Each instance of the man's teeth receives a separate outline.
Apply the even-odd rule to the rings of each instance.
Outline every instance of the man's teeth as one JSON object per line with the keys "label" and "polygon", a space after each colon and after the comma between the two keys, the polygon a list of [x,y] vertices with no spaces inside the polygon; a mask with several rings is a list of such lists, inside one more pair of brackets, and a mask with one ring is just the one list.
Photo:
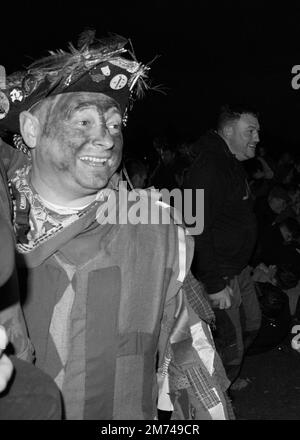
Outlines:
{"label": "man's teeth", "polygon": [[106,164],[106,161],[107,163],[108,159],[99,158],[95,157],[85,156],[84,157],[80,157],[81,160],[84,161],[93,163],[97,163]]}

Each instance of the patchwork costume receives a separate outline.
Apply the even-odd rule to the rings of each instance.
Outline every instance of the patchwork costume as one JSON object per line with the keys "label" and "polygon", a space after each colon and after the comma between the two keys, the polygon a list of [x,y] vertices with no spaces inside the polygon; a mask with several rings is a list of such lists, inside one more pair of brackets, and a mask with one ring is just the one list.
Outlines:
{"label": "patchwork costume", "polygon": [[[209,370],[199,355],[206,339],[206,347],[212,352],[213,343],[206,325],[194,314],[182,288],[190,265],[193,253],[193,239],[171,221],[169,209],[161,206],[158,201],[151,205],[162,217],[166,224],[157,225],[145,224],[126,224],[126,215],[134,202],[128,201],[127,211],[123,209],[129,198],[120,201],[119,191],[110,188],[102,191],[102,197],[78,216],[70,215],[68,225],[51,234],[41,223],[31,220],[31,224],[40,224],[39,228],[49,237],[44,242],[40,234],[28,244],[18,243],[21,286],[23,308],[31,341],[35,349],[36,365],[53,377],[62,391],[65,405],[65,417],[69,419],[154,419],[156,415],[158,394],[160,397],[158,407],[163,410],[171,410],[174,418],[215,418],[214,412],[210,413],[211,408],[217,411],[217,418],[228,418],[224,393],[229,384],[225,382],[224,387],[216,389],[217,380],[212,378],[213,364]],[[113,195],[117,216],[121,213],[119,224],[105,224],[106,196]],[[190,332],[191,315],[196,325],[197,331],[194,340],[202,338],[202,347],[192,348],[192,336]],[[158,388],[166,376],[167,370],[171,400],[164,401],[164,387]],[[150,211],[149,197],[144,196],[143,203]],[[204,406],[205,396],[211,395],[215,398]],[[212,360],[217,357],[217,353],[210,353]],[[29,193],[22,180],[24,193]],[[35,215],[32,208],[29,215]]]}

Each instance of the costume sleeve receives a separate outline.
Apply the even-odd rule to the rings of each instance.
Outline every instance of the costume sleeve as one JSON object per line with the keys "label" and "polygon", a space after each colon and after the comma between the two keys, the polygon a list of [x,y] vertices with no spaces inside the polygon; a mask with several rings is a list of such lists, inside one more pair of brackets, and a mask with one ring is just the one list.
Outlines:
{"label": "costume sleeve", "polygon": [[[186,299],[184,289],[180,289],[177,295],[169,300],[165,307],[162,330],[168,337],[164,360],[157,371],[158,395],[158,409],[166,411],[171,411],[173,420],[229,419],[225,394],[229,382],[223,368],[219,361],[208,325],[198,317],[189,305]],[[220,381],[220,371],[223,375]]]}
{"label": "costume sleeve", "polygon": [[[164,307],[158,344],[158,359],[157,380],[158,394],[157,409],[172,412],[172,419],[227,419],[228,417],[223,389],[216,377],[214,363],[216,351],[209,338],[208,325],[197,316],[188,304],[185,291],[187,285],[193,290],[195,281],[190,272],[190,268],[193,255],[193,239],[182,227],[177,228],[178,237],[174,234],[175,228],[171,228],[172,242],[177,241],[177,246],[173,267],[173,276],[169,283]],[[214,317],[208,305],[197,303],[197,310],[202,310],[208,320]],[[224,377],[225,387],[228,387],[228,380]]]}
{"label": "costume sleeve", "polygon": [[[225,283],[220,273],[216,257],[213,236],[213,227],[219,212],[222,210],[225,193],[225,180],[214,161],[214,157],[210,155],[199,155],[196,165],[191,168],[184,184],[184,189],[191,189],[193,194],[192,200],[192,204],[198,203],[196,189],[204,189],[204,227],[202,233],[194,236],[195,242],[195,251],[193,265],[193,272],[197,279],[203,282],[208,294],[213,294],[225,288]],[[185,206],[185,209],[191,209]]]}
{"label": "costume sleeve", "polygon": [[17,169],[22,167],[24,164],[29,162],[29,158],[23,153],[5,142],[0,138],[0,158],[3,162],[4,164],[5,170],[7,173],[9,179]]}
{"label": "costume sleeve", "polygon": [[[5,327],[9,341],[7,352],[15,355],[21,359],[31,361],[33,358],[33,352],[31,344],[28,337],[19,297],[19,289],[17,275],[15,268],[15,247],[12,227],[4,216],[10,218],[9,207],[6,199],[4,190],[5,182],[3,181],[0,192],[1,196],[0,201],[1,214],[0,221],[0,240],[1,244],[0,253],[0,324]],[[9,211],[4,213],[4,210]]]}
{"label": "costume sleeve", "polygon": [[0,324],[4,326],[8,335],[9,343],[7,348],[9,354],[13,354],[19,358],[27,361],[32,362],[34,357],[33,348],[28,336],[24,318],[20,302],[18,284],[16,271],[14,270],[12,275],[4,285],[0,287]]}
{"label": "costume sleeve", "polygon": [[186,297],[189,304],[199,317],[200,318],[209,325],[213,327],[215,326],[215,315],[210,303],[207,297],[203,283],[197,280],[193,275],[191,271],[189,271],[184,281],[183,285],[183,289]]}

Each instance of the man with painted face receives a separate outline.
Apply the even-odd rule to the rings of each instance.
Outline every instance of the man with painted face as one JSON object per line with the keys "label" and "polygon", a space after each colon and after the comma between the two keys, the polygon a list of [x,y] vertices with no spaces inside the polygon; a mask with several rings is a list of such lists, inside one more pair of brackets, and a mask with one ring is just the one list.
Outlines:
{"label": "man with painted face", "polygon": [[[0,126],[7,134],[14,133],[14,145],[22,152],[1,151],[9,179],[14,206],[13,221],[17,239],[18,271],[21,287],[22,304],[30,338],[35,351],[36,365],[52,377],[60,389],[63,397],[64,419],[155,419],[160,409],[174,418],[228,418],[223,388],[214,382],[214,350],[208,374],[203,358],[207,356],[207,350],[202,350],[197,340],[208,340],[210,336],[187,302],[184,288],[193,255],[193,240],[172,219],[171,210],[160,203],[157,193],[129,193],[121,181],[120,168],[123,144],[122,131],[131,104],[147,86],[147,67],[136,61],[124,47],[127,41],[121,37],[83,42],[78,49],[71,47],[71,53],[60,52],[33,64],[27,71],[7,77],[0,90],[2,107]],[[147,212],[142,222],[134,214],[137,204],[140,212]],[[205,387],[199,379],[205,376]]]}
{"label": "man with painted face", "polygon": [[[219,346],[229,379],[233,382],[237,377],[243,357],[244,349],[254,338],[260,326],[260,311],[248,264],[256,242],[256,220],[252,209],[250,196],[245,171],[240,162],[253,158],[259,138],[259,124],[256,113],[246,108],[235,108],[224,105],[219,115],[217,129],[200,138],[194,147],[198,152],[198,157],[188,172],[184,184],[185,188],[204,189],[204,228],[203,233],[195,237],[195,253],[192,270],[197,279],[203,282],[217,316],[217,331],[216,342],[221,341]],[[245,317],[244,328],[241,328],[241,312]]]}

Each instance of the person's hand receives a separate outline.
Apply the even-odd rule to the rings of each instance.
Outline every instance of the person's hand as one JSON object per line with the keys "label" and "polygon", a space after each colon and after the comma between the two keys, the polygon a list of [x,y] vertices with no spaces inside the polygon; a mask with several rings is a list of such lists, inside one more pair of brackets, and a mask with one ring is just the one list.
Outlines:
{"label": "person's hand", "polygon": [[13,371],[13,367],[12,363],[8,357],[4,354],[2,354],[3,350],[7,347],[8,339],[4,327],[0,325],[0,394],[3,390],[4,391],[11,376]]}
{"label": "person's hand", "polygon": [[214,294],[210,294],[209,297],[213,308],[226,309],[230,308],[231,304],[231,297],[233,294],[232,288],[228,286],[227,285],[224,289]]}

